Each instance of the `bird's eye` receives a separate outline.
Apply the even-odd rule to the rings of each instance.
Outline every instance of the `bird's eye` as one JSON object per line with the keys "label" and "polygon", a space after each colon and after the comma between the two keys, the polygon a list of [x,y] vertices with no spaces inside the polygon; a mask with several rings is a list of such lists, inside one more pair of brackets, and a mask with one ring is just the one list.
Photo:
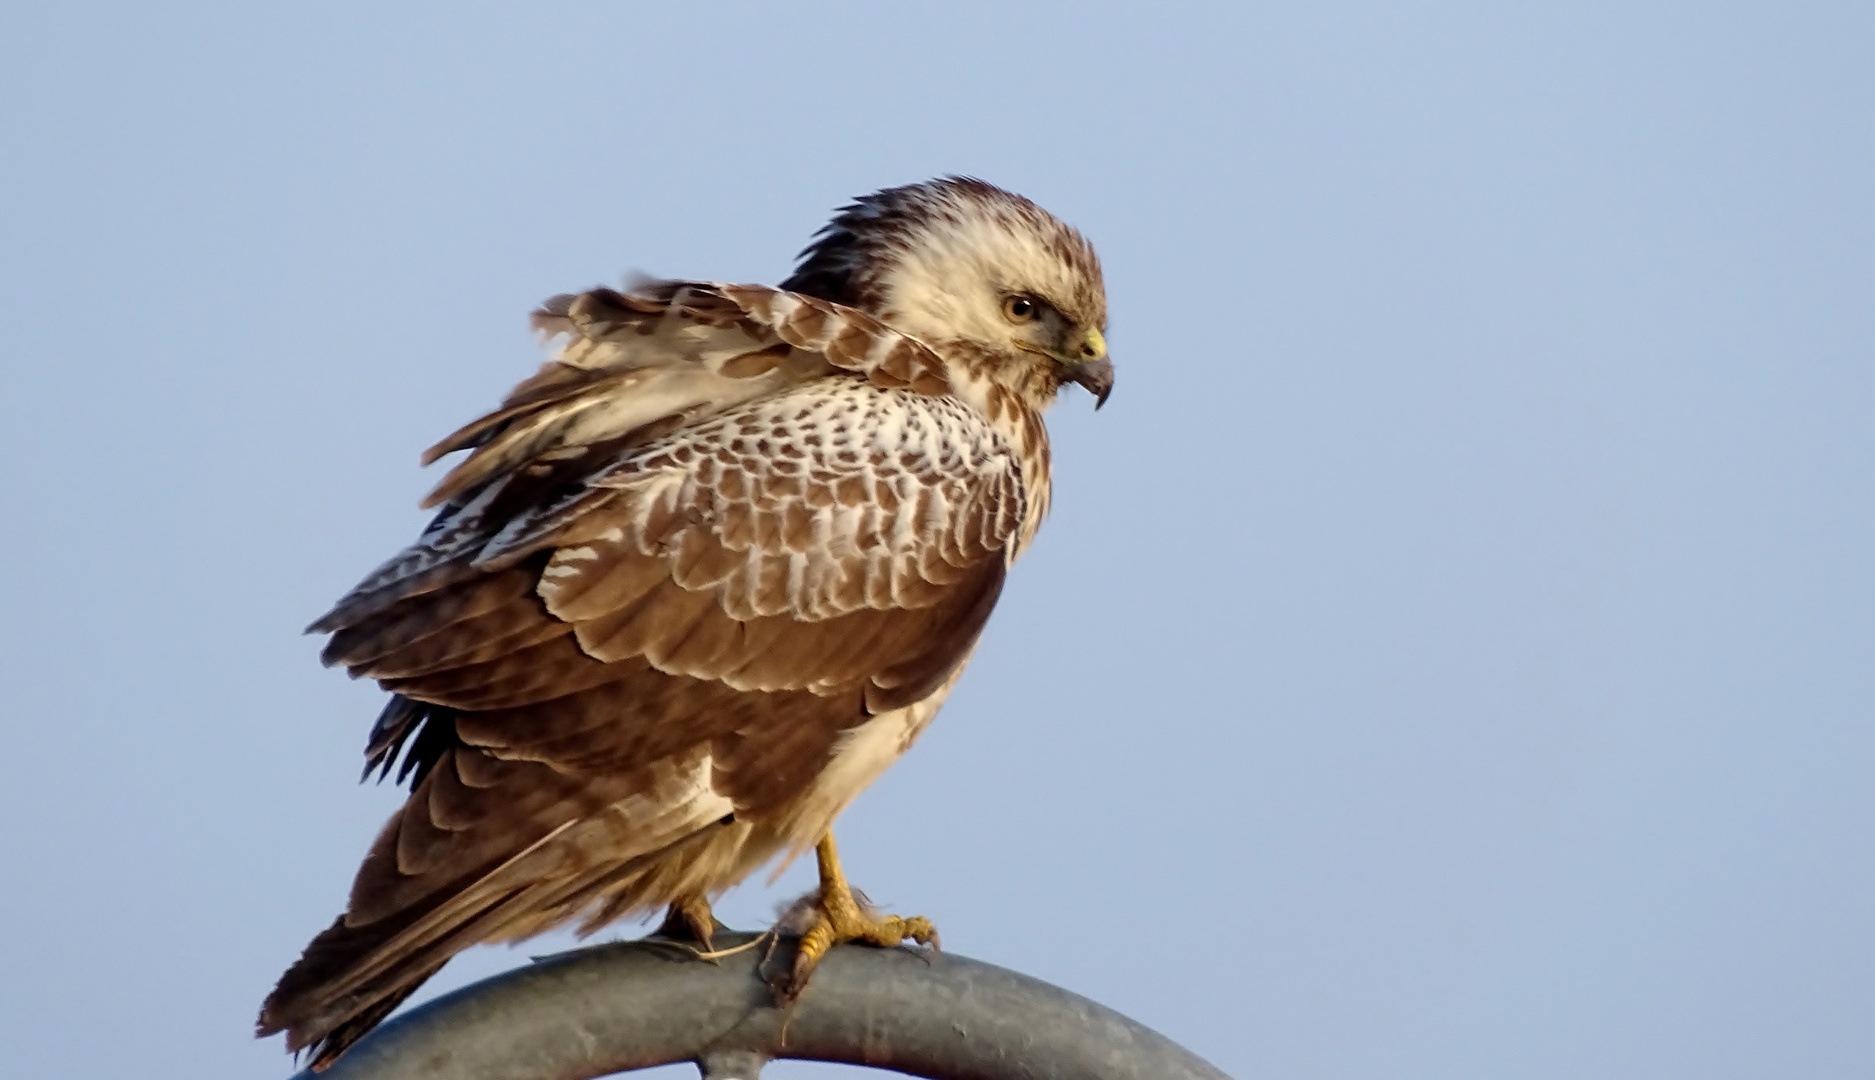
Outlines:
{"label": "bird's eye", "polygon": [[1003,313],[1011,322],[1021,323],[1030,321],[1037,317],[1037,303],[1029,297],[1014,294],[1003,301]]}

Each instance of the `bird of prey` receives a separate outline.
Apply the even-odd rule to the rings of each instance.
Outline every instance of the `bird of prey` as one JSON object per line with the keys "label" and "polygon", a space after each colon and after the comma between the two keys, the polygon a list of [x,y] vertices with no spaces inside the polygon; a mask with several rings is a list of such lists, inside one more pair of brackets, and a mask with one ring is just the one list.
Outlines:
{"label": "bird of prey", "polygon": [[707,901],[765,864],[815,848],[821,873],[782,992],[797,991],[824,952],[841,941],[929,942],[930,922],[879,915],[846,885],[829,828],[836,815],[918,738],[960,676],[1014,562],[1033,538],[1050,504],[1050,449],[1041,415],[1068,382],[1107,398],[1106,303],[1098,257],[1082,235],[1027,199],[975,179],[955,177],[878,191],[843,208],[813,239],[781,287],[657,280],[553,298],[534,314],[535,327],[562,345],[495,410],[432,446],[424,462],[467,450],[423,505],[441,508],[416,542],[371,574],[310,629],[332,635],[322,658],[392,692],[369,737],[366,771],[410,780],[410,794],[367,851],[343,914],[312,941],[262,1006],[258,1027],[325,1067],[461,949],[572,924],[587,933],[624,916],[667,910],[666,924],[707,945],[714,924]]}

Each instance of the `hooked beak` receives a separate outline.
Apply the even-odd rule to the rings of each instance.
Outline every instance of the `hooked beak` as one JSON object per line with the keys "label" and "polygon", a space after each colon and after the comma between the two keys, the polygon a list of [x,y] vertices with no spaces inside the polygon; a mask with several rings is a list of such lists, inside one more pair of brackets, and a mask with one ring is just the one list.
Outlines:
{"label": "hooked beak", "polygon": [[1068,369],[1067,379],[1080,385],[1096,397],[1096,410],[1103,406],[1111,392],[1114,381],[1114,370],[1111,361],[1103,355],[1100,359],[1078,362]]}
{"label": "hooked beak", "polygon": [[1111,391],[1114,380],[1113,366],[1107,355],[1107,349],[1103,334],[1097,327],[1088,327],[1080,345],[1079,355],[1069,359],[1067,379],[1080,385],[1096,397],[1096,410],[1103,406]]}
{"label": "hooked beak", "polygon": [[1016,348],[1054,361],[1063,369],[1062,380],[1080,385],[1096,397],[1096,411],[1104,404],[1111,392],[1114,381],[1113,365],[1107,356],[1105,338],[1097,328],[1089,328],[1083,335],[1077,348],[1070,352],[1046,349],[1019,341],[1013,342]]}

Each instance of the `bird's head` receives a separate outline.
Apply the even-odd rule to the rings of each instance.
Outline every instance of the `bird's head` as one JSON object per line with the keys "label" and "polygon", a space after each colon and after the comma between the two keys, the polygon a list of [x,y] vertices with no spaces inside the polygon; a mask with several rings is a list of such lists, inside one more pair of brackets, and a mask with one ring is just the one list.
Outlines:
{"label": "bird's head", "polygon": [[1103,404],[1114,381],[1105,341],[1106,301],[1098,257],[1082,235],[1029,200],[978,180],[954,177],[880,191],[845,206],[805,251],[796,272],[781,287],[861,309],[945,354],[980,359],[989,377],[1026,393],[1050,398],[1068,381],[1084,386]]}

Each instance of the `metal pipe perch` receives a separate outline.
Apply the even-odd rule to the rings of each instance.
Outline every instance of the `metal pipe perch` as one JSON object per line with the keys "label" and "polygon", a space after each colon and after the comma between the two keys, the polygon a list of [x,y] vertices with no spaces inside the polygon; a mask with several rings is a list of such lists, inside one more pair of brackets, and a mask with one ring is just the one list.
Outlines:
{"label": "metal pipe perch", "polygon": [[[685,946],[652,940],[593,946],[555,955],[446,995],[381,1025],[322,1073],[302,1072],[294,1080],[581,1080],[673,1062],[696,1061],[706,1080],[755,1080],[763,1063],[774,1058],[808,1059],[868,1066],[939,1080],[1226,1080],[1224,1074],[1161,1035],[1092,1001],[1032,978],[961,956],[849,945],[831,951],[791,1010],[779,1009],[760,973],[767,948],[759,946],[712,960],[699,959]],[[749,943],[755,934],[719,932],[717,949]]]}

